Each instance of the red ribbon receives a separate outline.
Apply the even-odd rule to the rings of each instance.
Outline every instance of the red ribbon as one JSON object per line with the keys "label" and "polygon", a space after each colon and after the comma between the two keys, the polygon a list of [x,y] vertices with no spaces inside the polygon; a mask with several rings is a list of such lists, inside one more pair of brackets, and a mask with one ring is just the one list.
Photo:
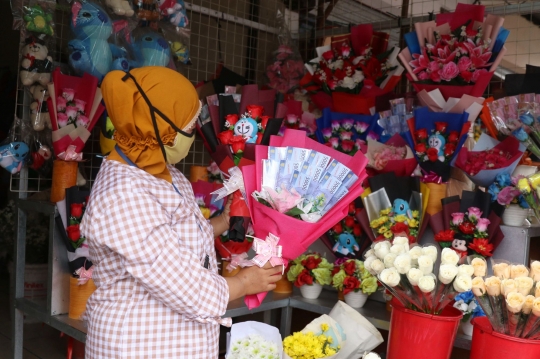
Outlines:
{"label": "red ribbon", "polygon": [[421,181],[425,183],[432,183],[441,184],[442,182],[442,177],[431,171],[429,173],[423,170],[422,171],[423,177],[422,175]]}

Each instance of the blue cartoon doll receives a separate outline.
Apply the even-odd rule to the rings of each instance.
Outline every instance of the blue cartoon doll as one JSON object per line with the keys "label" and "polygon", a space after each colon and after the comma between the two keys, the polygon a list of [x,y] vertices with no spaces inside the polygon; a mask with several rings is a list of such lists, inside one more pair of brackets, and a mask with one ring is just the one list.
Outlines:
{"label": "blue cartoon doll", "polygon": [[12,174],[18,173],[22,166],[23,162],[27,156],[29,152],[29,148],[25,143],[21,142],[14,142],[1,146],[0,147],[0,166],[4,167],[6,170]]}
{"label": "blue cartoon doll", "polygon": [[234,126],[234,136],[241,136],[246,139],[246,143],[256,143],[258,130],[258,125],[256,121],[250,117],[242,117]]}
{"label": "blue cartoon doll", "polygon": [[434,148],[437,149],[438,153],[438,160],[442,162],[445,162],[444,149],[446,142],[446,141],[444,137],[438,133],[434,134],[430,135],[428,139],[428,144],[430,148]]}
{"label": "blue cartoon doll", "polygon": [[412,219],[412,212],[410,209],[409,204],[405,201],[399,198],[394,200],[393,206],[392,210],[395,215],[405,215],[409,218]]}
{"label": "blue cartoon doll", "polygon": [[338,237],[338,239],[332,250],[343,255],[354,254],[354,251],[359,251],[359,246],[353,235],[350,233],[341,233]]}

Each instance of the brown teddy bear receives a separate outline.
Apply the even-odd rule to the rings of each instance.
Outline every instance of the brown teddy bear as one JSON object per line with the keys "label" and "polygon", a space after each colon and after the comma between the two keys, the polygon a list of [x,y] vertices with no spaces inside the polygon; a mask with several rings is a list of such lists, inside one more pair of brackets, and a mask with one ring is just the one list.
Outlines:
{"label": "brown teddy bear", "polygon": [[46,127],[51,130],[51,122],[49,113],[47,105],[47,100],[49,96],[48,90],[40,84],[37,84],[30,87],[30,91],[33,97],[33,101],[30,105],[31,114],[30,115],[32,126],[35,131],[41,131]]}
{"label": "brown teddy bear", "polygon": [[45,86],[50,82],[53,63],[52,57],[48,55],[48,48],[43,40],[34,36],[31,36],[25,39],[25,45],[22,49],[22,56],[20,74],[21,81],[24,86],[32,86],[35,82]]}

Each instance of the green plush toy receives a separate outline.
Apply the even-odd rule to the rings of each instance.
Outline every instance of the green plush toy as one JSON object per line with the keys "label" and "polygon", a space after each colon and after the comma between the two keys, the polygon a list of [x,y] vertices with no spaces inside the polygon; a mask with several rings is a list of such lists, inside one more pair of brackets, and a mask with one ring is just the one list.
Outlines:
{"label": "green plush toy", "polygon": [[42,33],[53,36],[54,32],[52,24],[52,14],[45,12],[39,5],[35,5],[26,9],[26,13],[24,19],[26,22],[26,28],[30,31]]}

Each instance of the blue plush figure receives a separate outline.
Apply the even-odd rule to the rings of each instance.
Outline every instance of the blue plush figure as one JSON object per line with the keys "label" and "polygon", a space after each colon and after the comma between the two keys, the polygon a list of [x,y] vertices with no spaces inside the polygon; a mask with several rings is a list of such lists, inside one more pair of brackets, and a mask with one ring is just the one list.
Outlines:
{"label": "blue plush figure", "polygon": [[171,56],[169,44],[159,33],[153,32],[148,32],[137,38],[135,42],[136,53],[141,67],[144,66],[168,66]]}
{"label": "blue plush figure", "polygon": [[22,166],[24,160],[27,156],[29,152],[29,148],[25,143],[21,142],[14,142],[1,146],[0,147],[0,166],[4,167],[6,170],[12,174],[18,173]]}
{"label": "blue plush figure", "polygon": [[428,139],[428,143],[430,148],[434,148],[438,150],[438,160],[443,162],[445,161],[444,150],[444,149],[446,142],[445,138],[441,135],[437,133],[431,135]]}
{"label": "blue plush figure", "polygon": [[84,1],[82,2],[75,2],[72,7],[71,28],[76,37],[67,44],[71,51],[69,58],[69,64],[79,76],[86,72],[98,78],[100,82],[107,73],[111,70],[112,54],[109,43],[106,41],[112,35],[112,23],[108,15],[101,7],[94,3]]}
{"label": "blue plush figure", "polygon": [[234,136],[241,136],[245,138],[247,143],[256,143],[257,140],[258,126],[257,122],[253,119],[249,117],[242,117],[234,126]]}
{"label": "blue plush figure", "polygon": [[405,201],[401,199],[395,199],[394,202],[393,207],[393,211],[395,215],[407,215],[408,218],[412,218],[412,213],[410,209],[409,204]]}
{"label": "blue plush figure", "polygon": [[333,248],[333,251],[339,253],[344,254],[342,255],[354,254],[354,251],[359,251],[359,246],[355,239],[353,235],[349,233],[343,233],[338,236],[337,241]]}

